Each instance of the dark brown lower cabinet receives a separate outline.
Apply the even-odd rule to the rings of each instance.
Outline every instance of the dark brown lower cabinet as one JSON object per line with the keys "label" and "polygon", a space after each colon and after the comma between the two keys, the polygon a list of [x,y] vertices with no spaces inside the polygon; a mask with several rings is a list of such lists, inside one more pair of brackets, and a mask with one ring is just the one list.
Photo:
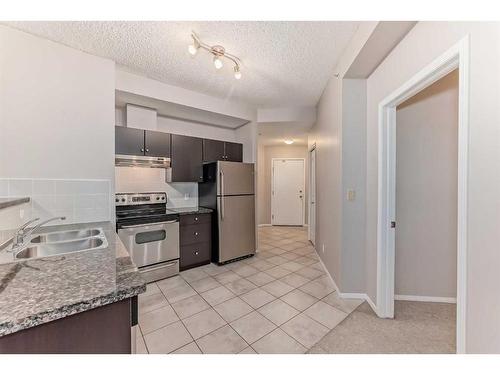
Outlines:
{"label": "dark brown lower cabinet", "polygon": [[180,218],[180,269],[181,271],[210,263],[211,257],[211,214],[193,214],[189,215],[182,215]]}
{"label": "dark brown lower cabinet", "polygon": [[131,327],[134,319],[132,315],[133,306],[137,304],[137,296],[117,302],[43,324],[7,335],[0,338],[0,354],[131,354]]}

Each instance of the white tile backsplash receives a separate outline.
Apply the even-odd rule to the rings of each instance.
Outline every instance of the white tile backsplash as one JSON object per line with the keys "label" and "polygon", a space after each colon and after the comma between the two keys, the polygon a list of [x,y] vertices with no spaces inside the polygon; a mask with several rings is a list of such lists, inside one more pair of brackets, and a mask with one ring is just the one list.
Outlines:
{"label": "white tile backsplash", "polygon": [[[66,216],[65,224],[73,223],[115,220],[112,203],[114,199],[110,180],[78,180],[46,179],[0,179],[0,197],[6,197],[27,196],[31,198],[30,203],[12,207],[8,211],[2,210],[0,217],[0,229],[12,229],[32,218],[38,217],[44,219],[55,216]],[[55,221],[52,225],[60,224]]]}
{"label": "white tile backsplash", "polygon": [[167,207],[173,208],[186,207],[193,207],[198,206],[198,183],[165,183],[165,169],[153,168],[129,167],[115,167],[115,189],[117,193],[136,192],[166,192],[168,197]]}

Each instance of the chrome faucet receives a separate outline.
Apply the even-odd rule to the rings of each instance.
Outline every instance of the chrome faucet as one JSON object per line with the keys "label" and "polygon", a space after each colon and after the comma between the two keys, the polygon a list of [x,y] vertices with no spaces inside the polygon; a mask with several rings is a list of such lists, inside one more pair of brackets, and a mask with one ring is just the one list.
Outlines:
{"label": "chrome faucet", "polygon": [[14,252],[14,256],[21,251],[26,247],[26,237],[27,237],[46,223],[57,220],[65,220],[67,217],[61,216],[59,217],[55,217],[45,220],[30,228],[28,228],[29,225],[40,220],[40,218],[35,218],[25,223],[20,227],[18,229],[15,233],[13,237],[11,238],[12,244],[11,248],[6,251],[10,252]]}

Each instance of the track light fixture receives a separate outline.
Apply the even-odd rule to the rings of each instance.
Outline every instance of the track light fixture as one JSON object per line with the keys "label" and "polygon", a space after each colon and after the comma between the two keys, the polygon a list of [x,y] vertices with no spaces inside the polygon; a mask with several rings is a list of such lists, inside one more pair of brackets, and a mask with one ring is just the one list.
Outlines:
{"label": "track light fixture", "polygon": [[191,34],[193,41],[188,47],[188,52],[193,56],[195,56],[200,48],[207,51],[213,55],[213,63],[216,69],[219,70],[223,67],[223,58],[230,60],[234,65],[233,70],[235,79],[239,80],[242,76],[241,69],[241,60],[237,57],[233,55],[226,52],[224,47],[218,45],[210,46],[202,42],[193,31]]}

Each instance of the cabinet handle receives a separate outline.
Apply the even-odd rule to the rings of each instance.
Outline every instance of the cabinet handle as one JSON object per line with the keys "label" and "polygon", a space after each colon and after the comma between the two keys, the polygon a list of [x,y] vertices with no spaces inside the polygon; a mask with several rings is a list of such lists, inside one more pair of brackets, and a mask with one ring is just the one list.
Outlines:
{"label": "cabinet handle", "polygon": [[195,255],[199,255],[199,252],[197,251],[195,251]]}
{"label": "cabinet handle", "polygon": [[198,232],[195,232],[194,235],[197,236],[198,236]]}
{"label": "cabinet handle", "polygon": [[195,217],[194,220],[197,221],[198,221],[198,217]]}
{"label": "cabinet handle", "polygon": [[141,152],[144,152],[144,148],[141,148]]}
{"label": "cabinet handle", "polygon": [[149,152],[149,150],[150,149],[146,148],[146,152]]}

